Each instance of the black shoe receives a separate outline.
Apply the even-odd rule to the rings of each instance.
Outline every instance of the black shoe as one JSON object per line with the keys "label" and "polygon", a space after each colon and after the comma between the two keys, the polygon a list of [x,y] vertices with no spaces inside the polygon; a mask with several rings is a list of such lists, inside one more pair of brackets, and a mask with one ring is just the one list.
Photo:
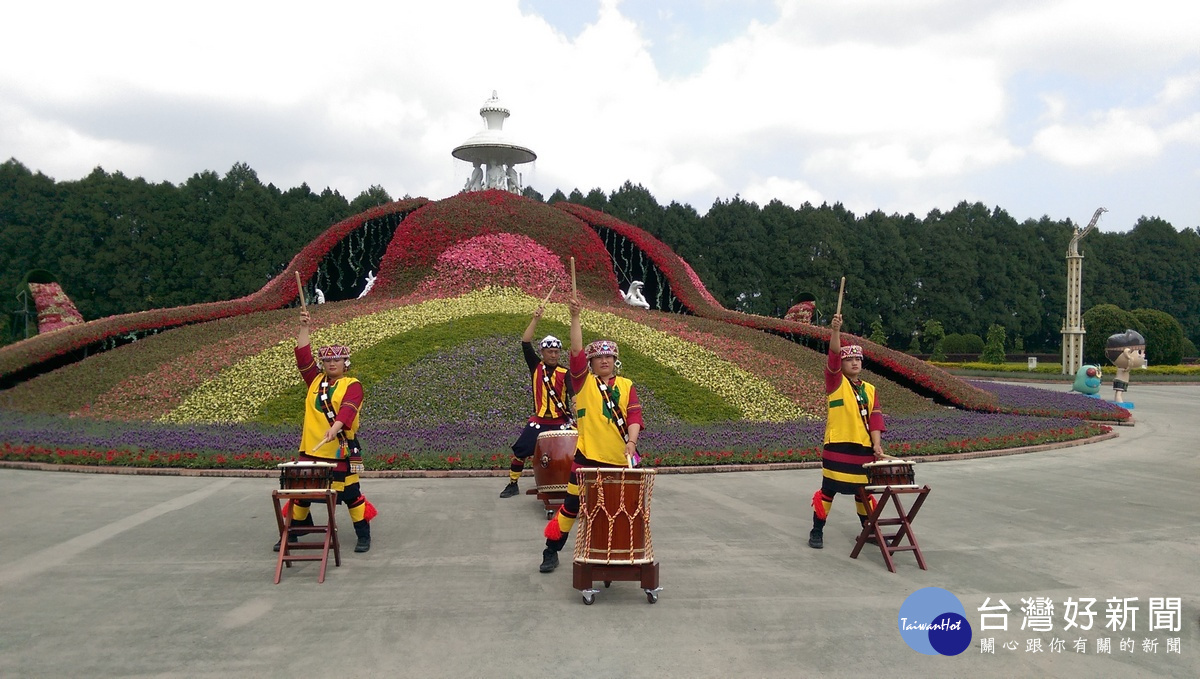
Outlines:
{"label": "black shoe", "polygon": [[358,522],[354,522],[353,526],[357,536],[357,542],[353,552],[360,553],[368,552],[371,547],[370,523],[364,520]]}
{"label": "black shoe", "polygon": [[810,532],[808,543],[811,548],[818,549],[823,549],[823,530],[819,528],[813,528]]}
{"label": "black shoe", "polygon": [[540,573],[548,573],[554,571],[559,564],[558,551],[547,548],[543,550],[543,560],[539,568]]}
{"label": "black shoe", "polygon": [[[273,546],[273,552],[279,552],[281,548],[281,540],[276,542]],[[293,544],[298,542],[298,535],[289,535],[289,543],[293,543]]]}
{"label": "black shoe", "polygon": [[499,498],[506,498],[514,496],[518,494],[519,490],[517,481],[510,481],[505,487],[500,494]]}

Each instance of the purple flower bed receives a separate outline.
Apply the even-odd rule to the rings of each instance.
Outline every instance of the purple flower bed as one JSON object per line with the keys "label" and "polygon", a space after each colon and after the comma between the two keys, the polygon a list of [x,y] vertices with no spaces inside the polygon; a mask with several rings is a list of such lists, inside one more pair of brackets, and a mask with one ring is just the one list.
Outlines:
{"label": "purple flower bed", "polygon": [[1009,411],[1032,415],[1069,417],[1094,420],[1119,421],[1129,419],[1130,412],[1108,401],[1065,390],[1061,391],[1019,385],[1008,383],[977,380],[967,380],[974,386],[992,393],[998,397],[1000,407]]}

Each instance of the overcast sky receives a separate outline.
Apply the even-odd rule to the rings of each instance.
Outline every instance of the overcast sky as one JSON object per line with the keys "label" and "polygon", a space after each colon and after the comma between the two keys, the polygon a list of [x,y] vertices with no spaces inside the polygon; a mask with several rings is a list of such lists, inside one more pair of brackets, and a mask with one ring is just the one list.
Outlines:
{"label": "overcast sky", "polygon": [[443,198],[460,190],[471,170],[449,152],[484,127],[477,110],[494,89],[512,113],[504,132],[539,155],[535,164],[522,168],[527,183],[548,196],[555,188],[612,191],[628,180],[645,185],[661,203],[688,203],[704,214],[716,199],[843,204],[860,214],[876,209],[921,215],[968,200],[1002,207],[1015,217],[1089,220],[1096,207],[1108,207],[1100,228],[1127,231],[1141,215],[1162,217],[1179,228],[1200,226],[1200,4],[1192,0],[660,0],[473,0],[348,2],[60,2],[5,2],[0,32],[0,154],[61,180],[79,179],[96,167],[178,184],[200,170],[227,171],[235,162],[249,163],[265,184],[337,188],[349,199],[376,183],[392,194]]}

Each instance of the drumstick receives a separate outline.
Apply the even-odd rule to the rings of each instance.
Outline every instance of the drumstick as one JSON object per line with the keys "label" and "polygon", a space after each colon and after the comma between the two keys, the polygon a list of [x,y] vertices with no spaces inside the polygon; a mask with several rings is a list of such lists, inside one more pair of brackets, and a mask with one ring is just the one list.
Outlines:
{"label": "drumstick", "polygon": [[550,297],[554,292],[556,288],[553,284],[550,291],[542,301],[540,306],[544,306],[548,301]]}
{"label": "drumstick", "polygon": [[576,271],[575,268],[575,259],[572,255],[570,258],[570,267],[572,287],[572,298],[577,299]]}
{"label": "drumstick", "polygon": [[294,271],[294,272],[297,283],[300,301],[304,312],[307,312],[306,302],[304,293],[303,286],[300,274],[298,270]]}
{"label": "drumstick", "polygon": [[841,313],[842,304],[845,282],[846,280],[844,276],[840,280],[839,292],[836,309],[836,314],[840,315]]}

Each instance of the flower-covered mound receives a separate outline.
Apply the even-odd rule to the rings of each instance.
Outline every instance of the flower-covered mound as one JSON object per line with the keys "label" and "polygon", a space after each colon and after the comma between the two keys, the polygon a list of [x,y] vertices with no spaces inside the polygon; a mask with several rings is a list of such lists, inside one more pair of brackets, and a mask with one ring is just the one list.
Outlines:
{"label": "flower-covered mound", "polygon": [[[291,267],[310,277],[322,261],[368,219],[390,218],[396,226],[371,293],[362,299],[310,306],[314,321],[313,344],[346,343],[355,351],[353,372],[367,390],[362,433],[369,468],[504,468],[529,406],[528,372],[516,341],[534,309],[553,289],[539,332],[566,338],[573,257],[586,341],[604,336],[621,343],[623,372],[634,380],[644,400],[648,427],[640,440],[652,465],[815,459],[825,411],[823,348],[828,329],[727,311],[714,300],[685,261],[637,228],[585,208],[560,203],[553,207],[510,194],[486,190],[428,204],[422,199],[385,206],[335,226],[300,253]],[[153,329],[162,331],[31,378],[17,379],[0,407],[0,459],[163,466],[268,467],[295,454],[302,385],[293,360],[296,282],[282,274],[253,296],[231,302],[103,319],[0,349],[0,376],[11,376],[104,339]],[[909,357],[863,341],[869,357],[866,379],[877,385],[889,421],[888,447],[903,455],[1022,445],[1087,437],[1105,430],[1083,419],[1121,419],[1127,412],[967,383]],[[632,248],[656,267],[659,295],[685,314],[643,310],[622,304],[609,248],[617,237],[626,253]],[[979,412],[949,411],[928,402],[929,395]],[[1000,410],[1027,415],[992,415]]]}

